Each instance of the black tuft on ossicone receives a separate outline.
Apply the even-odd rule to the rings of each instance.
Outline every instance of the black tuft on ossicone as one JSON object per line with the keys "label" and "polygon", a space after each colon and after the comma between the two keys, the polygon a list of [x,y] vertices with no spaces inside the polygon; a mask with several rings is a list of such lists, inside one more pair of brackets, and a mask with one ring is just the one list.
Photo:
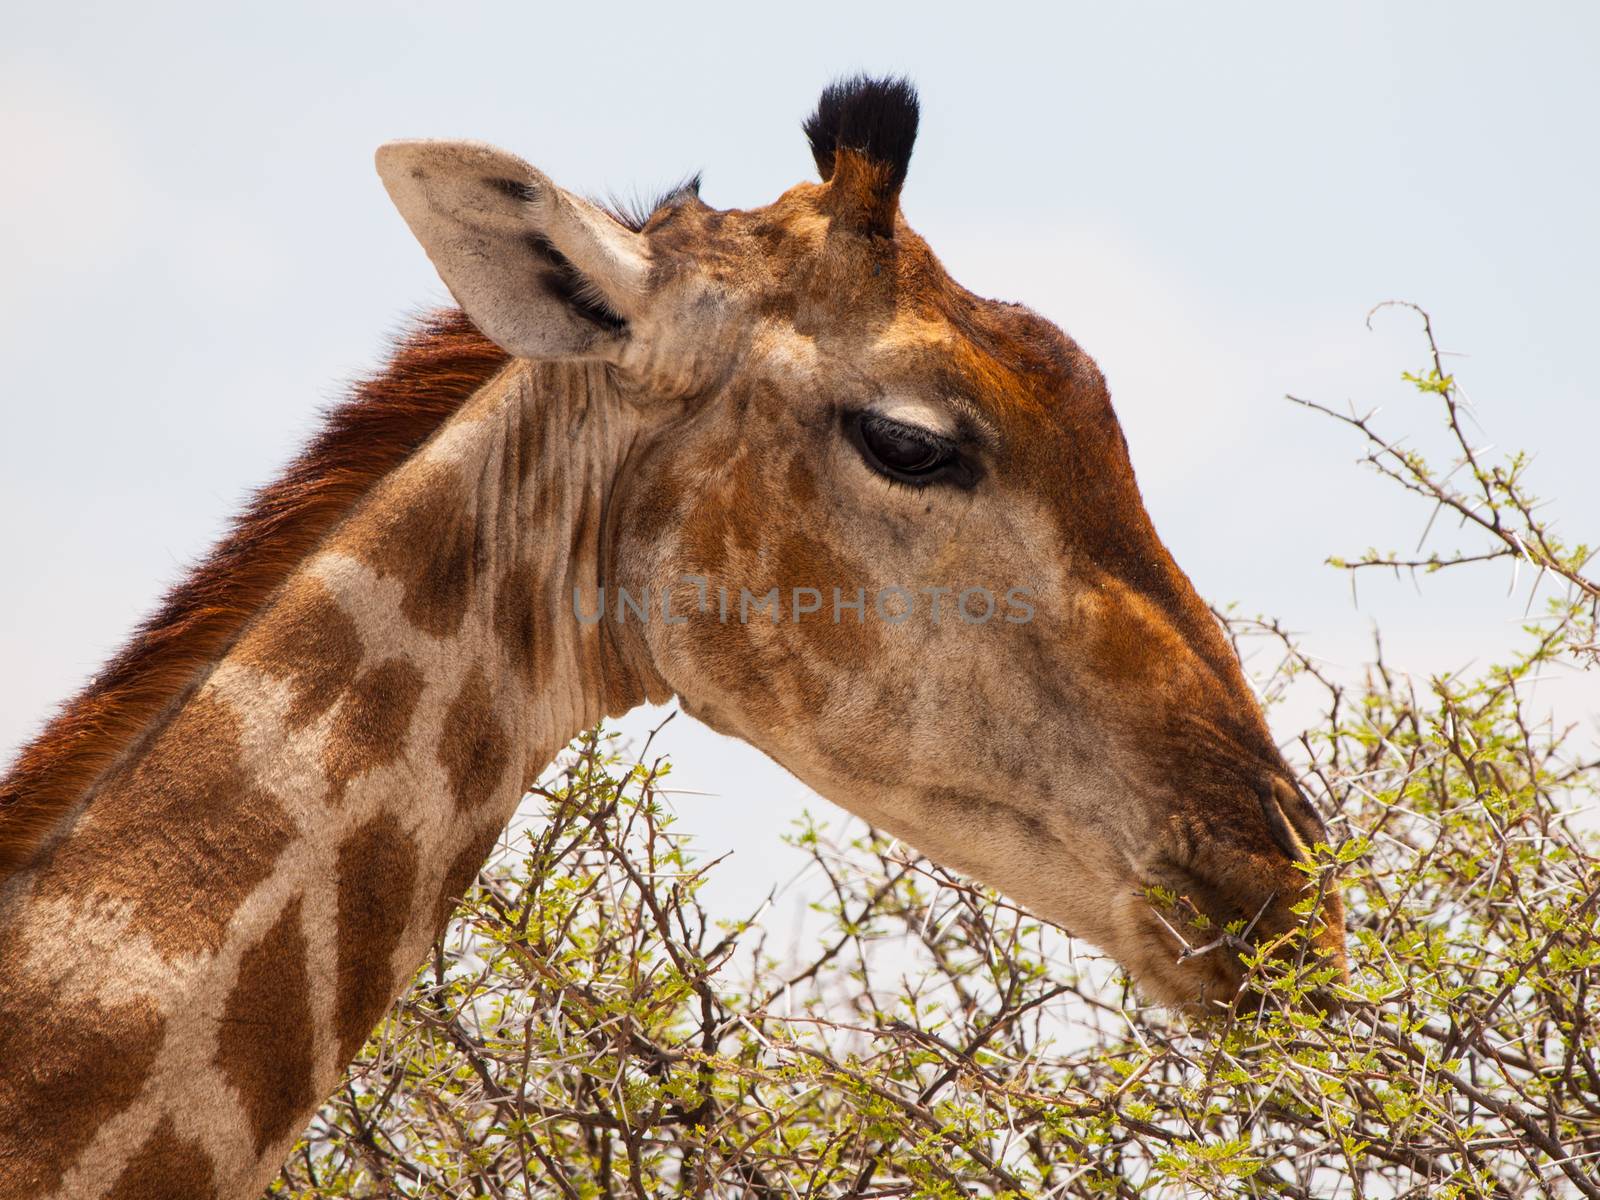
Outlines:
{"label": "black tuft on ossicone", "polygon": [[835,81],[824,89],[816,110],[802,125],[821,176],[826,182],[833,174],[837,149],[842,148],[858,152],[889,167],[891,188],[897,192],[905,179],[917,131],[920,104],[913,84],[903,76],[873,78],[863,74]]}

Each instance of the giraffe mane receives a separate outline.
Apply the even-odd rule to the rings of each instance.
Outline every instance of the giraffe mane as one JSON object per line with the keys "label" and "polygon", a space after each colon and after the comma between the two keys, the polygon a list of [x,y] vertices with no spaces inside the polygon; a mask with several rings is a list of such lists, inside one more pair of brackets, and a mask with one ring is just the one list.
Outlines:
{"label": "giraffe mane", "polygon": [[278,478],[259,490],[206,557],[166,594],[159,609],[142,623],[115,657],[20,751],[0,783],[0,882],[27,863],[61,821],[112,763],[154,731],[198,682],[203,670],[222,656],[271,594],[378,481],[403,462],[509,360],[507,354],[481,334],[459,310],[444,309],[425,316],[400,339],[386,367],[352,387],[349,397],[329,410],[321,429]]}

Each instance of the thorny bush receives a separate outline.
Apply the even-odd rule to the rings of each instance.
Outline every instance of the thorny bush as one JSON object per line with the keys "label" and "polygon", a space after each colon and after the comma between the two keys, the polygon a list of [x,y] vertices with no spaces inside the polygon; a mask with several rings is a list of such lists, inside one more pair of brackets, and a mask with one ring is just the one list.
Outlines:
{"label": "thorny bush", "polygon": [[870,829],[805,823],[790,835],[813,865],[802,884],[815,915],[804,946],[773,946],[760,912],[737,924],[711,920],[697,897],[713,864],[696,863],[661,797],[664,763],[621,757],[611,736],[595,730],[577,742],[533,800],[533,817],[481,874],[433,954],[295,1149],[272,1193],[319,1197],[1179,1197],[1600,1197],[1600,873],[1592,819],[1600,762],[1533,700],[1539,676],[1594,667],[1598,589],[1585,572],[1589,550],[1560,541],[1525,486],[1525,457],[1491,458],[1469,444],[1467,408],[1423,313],[1429,363],[1409,381],[1442,414],[1454,461],[1441,471],[1360,416],[1320,411],[1355,428],[1373,468],[1428,502],[1474,541],[1465,549],[1407,556],[1370,552],[1340,568],[1428,572],[1506,558],[1533,593],[1520,647],[1504,664],[1415,682],[1376,659],[1355,683],[1333,677],[1276,622],[1223,616],[1270,709],[1292,686],[1322,689],[1326,718],[1293,740],[1292,755],[1331,832],[1304,869],[1348,899],[1352,983],[1343,987],[1307,955],[1247,953],[1247,1000],[1203,1019],[1144,1006],[1115,969],[989,890],[974,887]]}

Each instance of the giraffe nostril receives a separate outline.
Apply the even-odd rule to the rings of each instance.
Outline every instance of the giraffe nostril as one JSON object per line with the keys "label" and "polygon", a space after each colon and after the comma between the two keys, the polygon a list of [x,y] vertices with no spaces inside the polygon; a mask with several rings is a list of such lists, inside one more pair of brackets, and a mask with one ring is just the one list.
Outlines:
{"label": "giraffe nostril", "polygon": [[1257,789],[1258,799],[1269,831],[1274,841],[1292,861],[1297,861],[1307,856],[1316,844],[1327,840],[1326,828],[1320,816],[1299,788],[1281,776],[1272,776],[1263,780]]}
{"label": "giraffe nostril", "polygon": [[1257,788],[1258,798],[1267,827],[1275,843],[1291,861],[1298,861],[1306,852],[1308,848],[1299,844],[1299,840],[1278,797],[1274,780],[1262,782]]}

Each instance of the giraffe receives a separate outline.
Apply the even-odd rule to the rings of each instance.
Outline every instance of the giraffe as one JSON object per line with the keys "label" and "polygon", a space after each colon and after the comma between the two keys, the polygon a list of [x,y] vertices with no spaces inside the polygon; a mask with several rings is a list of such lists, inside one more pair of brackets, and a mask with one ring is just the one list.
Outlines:
{"label": "giraffe", "polygon": [[[1324,833],[1274,743],[1225,637],[1150,525],[1102,374],[1068,336],[1025,307],[978,298],[953,281],[899,211],[919,110],[908,81],[859,77],[830,85],[804,126],[820,176],[751,211],[711,209],[691,181],[632,218],[578,198],[514,155],[476,142],[395,141],[376,155],[381,182],[460,306],[421,324],[110,663],[21,753],[0,788],[0,1197],[256,1195],[428,949],[531,783],[577,732],[641,703],[668,701],[761,749],[823,795],[1108,951],[1153,999],[1178,1005],[1227,1001],[1241,975],[1228,953],[1184,960],[1143,893],[1167,885],[1216,921],[1254,917],[1258,935],[1289,929],[1307,885],[1296,863]],[[1317,948],[1343,969],[1343,915],[1335,893],[1318,912]]]}

